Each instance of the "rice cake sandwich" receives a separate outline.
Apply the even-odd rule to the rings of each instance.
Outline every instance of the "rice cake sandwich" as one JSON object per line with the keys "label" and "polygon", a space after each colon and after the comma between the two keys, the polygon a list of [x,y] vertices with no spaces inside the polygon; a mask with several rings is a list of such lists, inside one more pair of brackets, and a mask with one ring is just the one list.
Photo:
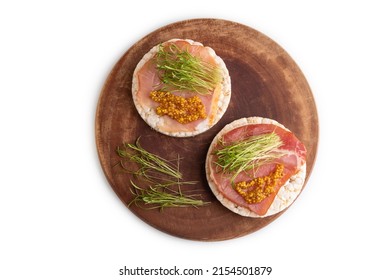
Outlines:
{"label": "rice cake sandwich", "polygon": [[215,136],[208,150],[205,167],[207,179],[212,192],[223,205],[232,211],[240,215],[250,217],[264,217],[279,213],[291,205],[303,188],[306,176],[306,148],[291,131],[275,120],[257,117],[239,119],[227,125]]}
{"label": "rice cake sandwich", "polygon": [[132,95],[135,106],[141,117],[154,129],[166,135],[177,137],[185,137],[194,136],[206,131],[218,122],[226,111],[230,101],[231,93],[231,82],[228,70],[223,60],[217,55],[213,49],[193,40],[185,39],[173,39],[154,46],[148,53],[146,53],[137,65],[133,74],[132,87]]}

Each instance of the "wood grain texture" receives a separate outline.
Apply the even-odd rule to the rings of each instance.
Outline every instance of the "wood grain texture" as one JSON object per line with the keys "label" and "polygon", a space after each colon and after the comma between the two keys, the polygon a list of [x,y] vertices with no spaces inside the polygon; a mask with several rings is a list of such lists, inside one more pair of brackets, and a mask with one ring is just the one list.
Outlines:
{"label": "wood grain texture", "polygon": [[[95,127],[97,151],[104,172],[110,185],[126,206],[132,199],[129,182],[130,176],[113,167],[119,160],[115,150],[124,142],[133,143],[140,135],[143,147],[166,158],[176,158],[178,153],[185,159],[181,161],[181,169],[186,179],[199,181],[192,187],[206,199],[212,203],[202,208],[168,208],[161,212],[157,210],[146,210],[132,205],[129,209],[142,220],[161,231],[175,236],[193,240],[215,241],[235,238],[257,231],[272,222],[284,212],[265,218],[245,218],[231,212],[221,205],[212,194],[207,184],[204,167],[207,150],[212,140],[219,130],[232,121],[243,117],[260,116],[274,119],[288,127],[307,147],[307,173],[306,184],[312,170],[316,156],[319,132],[316,105],[310,88],[302,72],[290,56],[275,42],[260,32],[242,24],[218,19],[195,19],[173,23],[154,31],[137,42],[118,61],[109,75],[101,92],[97,107]],[[229,70],[232,82],[232,98],[225,115],[215,126],[205,133],[189,138],[173,138],[154,131],[141,119],[136,110],[131,97],[131,82],[134,69],[144,54],[157,44],[173,38],[191,39],[212,47],[225,62]]]}

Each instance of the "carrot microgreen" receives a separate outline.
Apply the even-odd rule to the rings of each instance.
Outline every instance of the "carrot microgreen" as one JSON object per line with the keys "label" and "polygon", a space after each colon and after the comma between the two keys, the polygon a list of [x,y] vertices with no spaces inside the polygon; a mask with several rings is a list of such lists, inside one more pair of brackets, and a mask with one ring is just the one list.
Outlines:
{"label": "carrot microgreen", "polygon": [[[141,146],[138,138],[134,144],[125,143],[122,148],[117,147],[117,153],[123,160],[119,162],[123,169],[132,174],[139,180],[148,185],[146,188],[140,187],[132,180],[130,190],[134,196],[129,205],[133,204],[140,205],[139,202],[144,202],[146,206],[153,205],[150,208],[181,207],[188,206],[201,206],[208,203],[198,199],[197,200],[196,195],[183,194],[180,186],[187,185],[196,184],[196,181],[183,181],[183,176],[179,169],[180,156],[176,164],[153,153],[148,151]],[[136,164],[136,168],[132,165],[128,166],[127,162]]]}
{"label": "carrot microgreen", "polygon": [[194,92],[205,95],[210,94],[221,81],[222,77],[219,67],[207,62],[185,50],[181,49],[173,43],[166,46],[160,44],[156,57],[155,56],[156,67],[159,71],[162,88],[159,90],[168,91],[179,91],[184,90]]}
{"label": "carrot microgreen", "polygon": [[233,182],[234,180],[240,172],[252,170],[255,171],[257,167],[270,161],[283,156],[285,153],[277,149],[284,145],[280,138],[275,132],[254,136],[252,136],[246,139],[227,144],[221,138],[220,143],[221,147],[215,151],[215,155],[217,156],[216,165],[225,173],[233,174],[231,181]]}

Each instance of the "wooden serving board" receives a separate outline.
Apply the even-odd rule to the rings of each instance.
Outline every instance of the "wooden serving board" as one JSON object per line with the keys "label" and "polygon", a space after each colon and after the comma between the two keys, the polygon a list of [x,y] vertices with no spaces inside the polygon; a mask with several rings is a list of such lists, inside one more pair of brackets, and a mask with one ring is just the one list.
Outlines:
{"label": "wooden serving board", "polygon": [[[186,179],[199,181],[192,188],[202,195],[203,199],[211,202],[208,206],[197,208],[167,208],[163,211],[155,210],[147,210],[133,205],[128,208],[142,220],[154,227],[169,234],[186,239],[212,241],[232,239],[257,231],[272,222],[284,212],[265,218],[248,218],[240,216],[228,210],[214,197],[207,184],[204,167],[207,150],[216,133],[230,122],[242,117],[259,116],[274,119],[288,127],[307,147],[307,181],[312,170],[316,155],[318,142],[318,117],[314,99],[307,81],[299,68],[289,55],[275,42],[260,32],[242,24],[218,19],[194,19],[174,23],[156,30],[135,43],[119,60],[109,75],[101,92],[97,108],[95,125],[97,150],[103,170],[111,187],[127,207],[133,196],[130,191],[130,175],[122,173],[115,165],[119,159],[116,153],[116,148],[125,142],[133,143],[140,136],[143,147],[163,157],[173,159],[179,154],[183,159],[180,164]],[[133,71],[143,55],[156,45],[173,38],[190,39],[201,42],[206,46],[211,46],[225,62],[230,73],[232,84],[232,95],[230,104],[223,118],[209,131],[191,138],[173,138],[154,131],[141,119],[136,110],[131,97],[131,86]]]}

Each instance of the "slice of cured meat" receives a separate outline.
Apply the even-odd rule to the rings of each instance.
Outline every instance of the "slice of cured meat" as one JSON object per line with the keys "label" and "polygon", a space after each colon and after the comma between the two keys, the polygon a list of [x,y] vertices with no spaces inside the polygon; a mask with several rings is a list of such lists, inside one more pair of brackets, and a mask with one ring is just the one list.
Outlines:
{"label": "slice of cured meat", "polygon": [[[212,48],[203,46],[201,43],[186,39],[173,39],[153,47],[148,53],[146,53],[136,67],[133,75],[132,92],[133,100],[137,110],[142,118],[154,129],[164,134],[177,137],[183,137],[194,136],[206,131],[218,122],[226,111],[230,101],[231,91],[231,83],[229,73],[223,60],[218,56]],[[183,97],[187,99],[195,97],[199,98],[204,107],[205,117],[199,118],[193,121],[182,123],[167,115],[156,114],[156,109],[160,104],[150,97],[151,92],[158,90],[161,83],[161,71],[156,68],[156,63],[155,58],[159,50],[160,46],[167,48],[173,44],[179,49],[185,51],[207,63],[216,66],[220,71],[222,81],[206,94],[200,94],[196,92],[185,90],[175,90],[171,92],[174,96]]]}
{"label": "slice of cured meat", "polygon": [[[223,205],[232,211],[241,215],[251,217],[264,217],[275,214],[287,208],[294,201],[301,191],[303,187],[306,175],[306,148],[291,131],[276,121],[270,119],[258,117],[250,117],[237,120],[227,125],[216,135],[209,148],[206,160],[206,174],[209,185],[214,194]],[[280,155],[249,171],[242,171],[234,175],[230,172],[224,172],[221,167],[217,165],[218,159],[216,152],[224,146],[242,141],[251,137],[273,133],[281,140],[282,144],[272,151]],[[264,178],[274,173],[278,166],[283,166],[283,171],[281,177],[274,180],[273,191],[259,202],[248,202],[243,195],[238,192],[235,187],[240,182],[249,182],[254,181],[254,178]]]}

